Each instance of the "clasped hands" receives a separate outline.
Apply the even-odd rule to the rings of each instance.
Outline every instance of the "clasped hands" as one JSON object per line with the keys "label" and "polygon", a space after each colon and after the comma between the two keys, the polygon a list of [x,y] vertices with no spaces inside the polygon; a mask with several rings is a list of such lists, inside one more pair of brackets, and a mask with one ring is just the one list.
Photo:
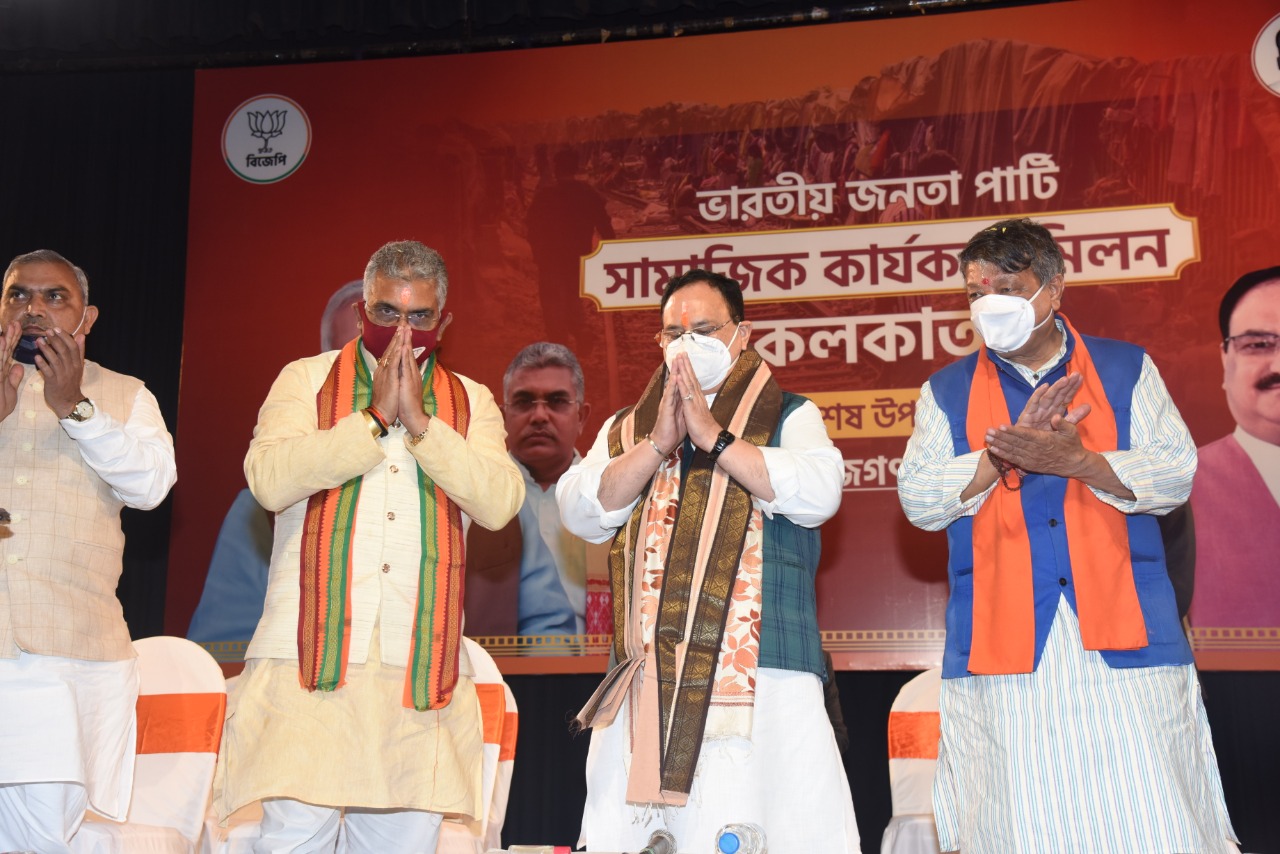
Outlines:
{"label": "clasped hands", "polygon": [[378,362],[373,374],[372,404],[390,425],[399,420],[410,436],[417,436],[427,428],[429,417],[423,409],[422,398],[422,377],[413,353],[410,327],[402,325],[397,330],[386,350]]}
{"label": "clasped hands", "polygon": [[704,451],[711,451],[722,429],[710,412],[708,404],[687,354],[681,353],[674,358],[660,403],[655,425],[649,437],[668,456],[687,436],[695,446]]}
{"label": "clasped hands", "polygon": [[1083,447],[1077,426],[1092,409],[1088,403],[1069,409],[1072,400],[1083,383],[1081,374],[1071,374],[1049,385],[1042,385],[1035,389],[1015,424],[989,428],[985,437],[987,450],[1023,472],[1069,477],[1080,477],[1087,469],[1092,453]]}
{"label": "clasped hands", "polygon": [[[59,419],[66,418],[85,396],[81,389],[84,367],[85,335],[81,333],[74,336],[60,329],[55,328],[46,331],[37,341],[36,366],[39,370],[44,384],[43,396],[49,408]],[[14,360],[14,352],[22,333],[21,323],[15,320],[5,325],[0,335],[0,420],[7,418],[17,404],[18,392],[23,376],[23,367]]]}

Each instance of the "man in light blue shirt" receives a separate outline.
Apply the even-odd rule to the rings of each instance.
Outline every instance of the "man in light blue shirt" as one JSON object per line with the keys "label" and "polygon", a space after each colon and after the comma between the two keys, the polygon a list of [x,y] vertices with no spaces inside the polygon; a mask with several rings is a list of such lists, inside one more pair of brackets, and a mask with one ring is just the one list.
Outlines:
{"label": "man in light blue shirt", "polygon": [[[200,601],[189,625],[187,638],[198,643],[248,642],[262,617],[273,537],[270,515],[257,503],[247,486],[238,493],[225,517],[216,540]],[[321,351],[337,350],[358,334],[355,305],[363,299],[363,281],[358,279],[341,285],[330,297],[322,314],[320,331]]]}
{"label": "man in light blue shirt", "polygon": [[511,634],[583,634],[587,629],[587,591],[586,544],[563,528],[553,489],[558,479],[578,458],[575,445],[591,409],[585,401],[583,373],[575,355],[563,345],[539,341],[518,352],[503,376],[503,406],[509,451],[519,465],[526,483],[526,497],[516,520],[503,531],[489,532],[472,527],[468,540],[468,564],[466,588],[467,634],[472,635]]}

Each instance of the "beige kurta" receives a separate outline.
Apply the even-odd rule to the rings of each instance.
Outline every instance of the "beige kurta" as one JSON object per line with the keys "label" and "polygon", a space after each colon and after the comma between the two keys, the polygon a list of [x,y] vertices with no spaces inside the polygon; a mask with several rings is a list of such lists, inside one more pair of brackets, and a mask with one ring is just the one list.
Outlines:
{"label": "beige kurta", "polygon": [[[289,364],[276,381],[263,406],[245,464],[247,481],[260,504],[277,513],[265,611],[248,650],[246,670],[230,699],[214,794],[221,817],[258,798],[285,797],[333,807],[405,808],[478,815],[482,748],[480,711],[466,660],[451,705],[440,711],[415,712],[401,704],[418,581],[421,541],[418,466],[461,506],[465,520],[491,529],[503,526],[516,514],[523,499],[523,480],[506,451],[503,419],[488,389],[463,377],[473,417],[465,439],[441,421],[432,419],[426,439],[410,448],[404,428],[395,425],[386,438],[373,439],[359,412],[343,418],[330,431],[317,429],[315,398],[337,354],[332,352]],[[297,659],[300,545],[307,498],[362,474],[352,549],[351,615],[347,684],[335,691],[308,693],[299,686]]]}

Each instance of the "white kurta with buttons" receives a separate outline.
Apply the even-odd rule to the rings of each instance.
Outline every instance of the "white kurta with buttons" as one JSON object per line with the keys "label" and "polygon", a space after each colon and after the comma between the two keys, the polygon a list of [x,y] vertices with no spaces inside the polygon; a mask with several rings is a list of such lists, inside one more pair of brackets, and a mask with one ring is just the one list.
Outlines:
{"label": "white kurta with buttons", "polygon": [[300,546],[308,497],[363,474],[357,505],[352,552],[350,663],[364,663],[375,623],[380,623],[381,662],[402,667],[407,663],[418,586],[421,540],[418,466],[463,508],[464,525],[474,522],[492,530],[503,527],[518,511],[524,495],[523,479],[506,450],[504,421],[488,389],[462,376],[471,408],[471,426],[465,439],[439,419],[432,419],[425,439],[411,448],[404,427],[393,426],[387,438],[373,439],[361,414],[353,412],[327,431],[318,431],[315,399],[336,356],[336,351],[291,363],[281,373],[264,404],[245,463],[246,478],[259,503],[276,515],[273,550],[264,613],[245,658],[297,658]]}

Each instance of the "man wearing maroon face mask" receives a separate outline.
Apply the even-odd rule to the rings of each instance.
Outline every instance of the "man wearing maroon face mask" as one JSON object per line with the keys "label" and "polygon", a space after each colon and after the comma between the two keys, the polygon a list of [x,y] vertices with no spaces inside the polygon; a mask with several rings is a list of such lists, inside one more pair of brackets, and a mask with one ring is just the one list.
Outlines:
{"label": "man wearing maroon face mask", "polygon": [[452,318],[444,311],[448,280],[440,254],[416,242],[402,240],[380,248],[366,266],[358,336],[341,349],[291,363],[281,372],[262,408],[245,464],[246,479],[260,505],[277,514],[264,613],[246,654],[246,668],[229,706],[215,788],[218,811],[222,817],[255,799],[264,801],[260,851],[333,851],[342,825],[349,850],[434,852],[442,813],[481,814],[482,725],[469,663],[461,650],[463,539],[469,523],[499,529],[516,514],[524,497],[523,479],[505,450],[503,418],[488,389],[446,369],[435,349]]}

